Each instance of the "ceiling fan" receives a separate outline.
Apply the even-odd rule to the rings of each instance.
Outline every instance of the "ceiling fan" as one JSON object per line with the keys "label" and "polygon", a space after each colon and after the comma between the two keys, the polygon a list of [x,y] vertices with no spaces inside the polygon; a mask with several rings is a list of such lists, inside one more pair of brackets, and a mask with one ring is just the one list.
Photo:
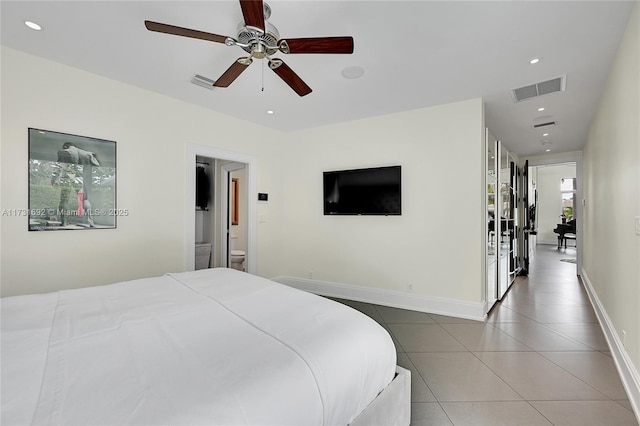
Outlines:
{"label": "ceiling fan", "polygon": [[300,38],[280,39],[279,33],[276,27],[267,21],[272,13],[269,5],[261,0],[239,0],[244,20],[238,25],[236,38],[145,20],[145,27],[151,31],[205,40],[224,44],[228,46],[238,46],[250,54],[249,56],[238,58],[218,79],[212,86],[219,87],[227,87],[252,63],[253,59],[267,59],[269,67],[288,85],[300,96],[305,96],[313,90],[288,66],[281,59],[272,57],[275,53],[280,52],[286,54],[352,54],[354,47],[353,38],[349,36],[335,37]]}

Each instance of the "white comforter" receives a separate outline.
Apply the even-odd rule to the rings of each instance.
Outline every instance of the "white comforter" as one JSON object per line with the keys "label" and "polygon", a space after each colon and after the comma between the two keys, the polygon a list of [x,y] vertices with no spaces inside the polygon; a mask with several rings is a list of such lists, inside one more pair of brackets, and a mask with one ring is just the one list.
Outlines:
{"label": "white comforter", "polygon": [[75,425],[122,424],[171,425],[194,424],[215,425],[345,425],[352,421],[393,378],[396,360],[395,348],[387,332],[369,318],[341,304],[238,271],[219,268],[41,295],[2,298],[1,425],[44,424]]}

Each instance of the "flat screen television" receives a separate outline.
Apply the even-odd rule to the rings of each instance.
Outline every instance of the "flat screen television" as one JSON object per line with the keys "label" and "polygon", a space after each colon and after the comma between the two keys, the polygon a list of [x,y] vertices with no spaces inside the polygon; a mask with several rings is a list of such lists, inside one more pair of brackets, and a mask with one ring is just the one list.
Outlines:
{"label": "flat screen television", "polygon": [[401,166],[382,167],[324,172],[323,177],[324,215],[401,215]]}

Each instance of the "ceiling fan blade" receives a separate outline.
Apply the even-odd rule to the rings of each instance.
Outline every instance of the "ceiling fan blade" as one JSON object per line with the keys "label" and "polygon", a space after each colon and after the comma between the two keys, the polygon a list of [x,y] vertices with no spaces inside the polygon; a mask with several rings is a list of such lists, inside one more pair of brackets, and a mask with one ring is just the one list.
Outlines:
{"label": "ceiling fan blade", "polygon": [[349,54],[353,53],[354,47],[353,37],[347,36],[341,37],[329,37],[307,38],[303,38],[283,39],[278,41],[279,48],[283,53],[292,54],[306,54],[310,53],[320,54],[324,53],[331,54]]}
{"label": "ceiling fan blade", "polygon": [[205,40],[224,44],[228,37],[211,33],[165,24],[146,20],[145,23],[146,28],[151,31],[187,37]]}
{"label": "ceiling fan blade", "polygon": [[236,60],[216,81],[213,85],[215,87],[227,87],[252,63],[252,59],[249,57],[243,57]]}
{"label": "ceiling fan blade", "polygon": [[263,0],[240,0],[240,4],[242,11],[244,19],[245,25],[261,29],[264,33],[265,27],[265,22]]}
{"label": "ceiling fan blade", "polygon": [[281,60],[276,58],[274,58],[269,61],[269,67],[288,85],[301,97],[306,95],[312,92],[312,89],[289,67]]}

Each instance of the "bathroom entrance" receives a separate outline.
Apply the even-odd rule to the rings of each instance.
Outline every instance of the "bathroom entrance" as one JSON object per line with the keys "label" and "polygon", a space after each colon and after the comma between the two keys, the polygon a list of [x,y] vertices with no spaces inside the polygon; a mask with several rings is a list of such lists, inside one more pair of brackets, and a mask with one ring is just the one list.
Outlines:
{"label": "bathroom entrance", "polygon": [[239,154],[196,145],[189,145],[187,159],[187,203],[185,225],[185,269],[190,270],[217,267],[230,267],[255,274],[255,240],[256,206],[255,200],[248,195],[255,192],[255,159]]}
{"label": "bathroom entrance", "polygon": [[222,238],[221,245],[221,265],[243,271],[246,271],[246,232],[247,228],[246,199],[246,164],[237,162],[220,160],[221,168],[221,225]]}

